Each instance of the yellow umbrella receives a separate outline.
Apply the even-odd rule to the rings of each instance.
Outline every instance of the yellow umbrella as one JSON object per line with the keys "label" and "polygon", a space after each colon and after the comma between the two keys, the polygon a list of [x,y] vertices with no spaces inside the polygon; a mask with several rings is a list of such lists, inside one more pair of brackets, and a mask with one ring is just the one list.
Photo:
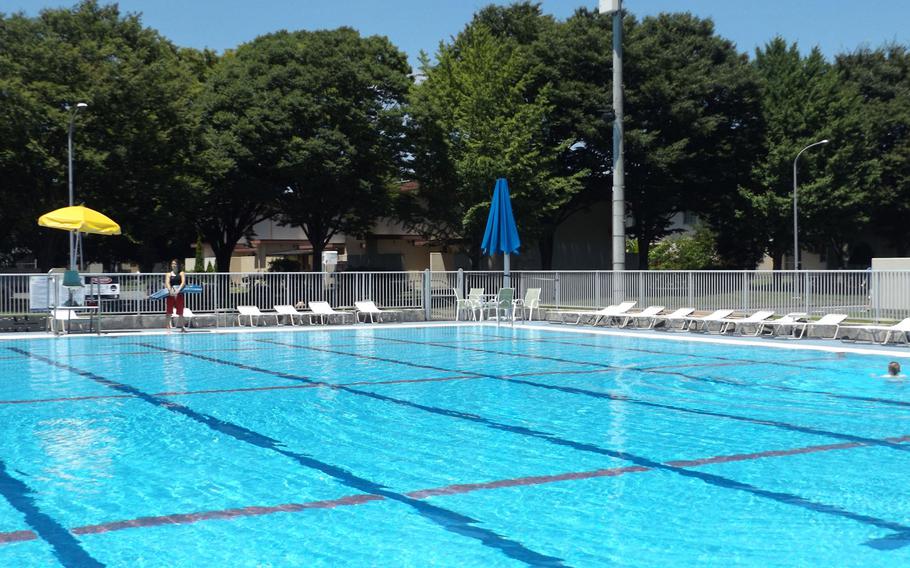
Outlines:
{"label": "yellow umbrella", "polygon": [[121,230],[118,224],[103,214],[84,206],[80,205],[61,208],[41,216],[37,221],[40,226],[78,232],[106,235],[119,235]]}

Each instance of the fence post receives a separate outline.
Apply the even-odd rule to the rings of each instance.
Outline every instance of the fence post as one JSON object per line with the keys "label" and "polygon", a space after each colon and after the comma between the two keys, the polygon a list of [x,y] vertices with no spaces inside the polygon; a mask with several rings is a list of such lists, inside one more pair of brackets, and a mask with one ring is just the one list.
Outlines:
{"label": "fence post", "polygon": [[874,314],[874,320],[877,324],[881,318],[881,271],[871,271],[871,289],[870,291],[872,298]]}
{"label": "fence post", "polygon": [[430,269],[425,269],[424,273],[423,290],[423,304],[426,322],[431,320],[432,303],[431,292],[431,274]]}
{"label": "fence post", "polygon": [[556,309],[560,309],[560,279],[559,272],[555,272],[555,278],[554,289]]}
{"label": "fence post", "polygon": [[594,271],[592,276],[594,281],[593,292],[594,290],[593,306],[591,306],[595,309],[599,309],[601,306],[600,274],[599,271]]}
{"label": "fence post", "polygon": [[803,287],[804,291],[803,295],[805,307],[805,312],[809,315],[811,306],[810,297],[810,292],[809,288],[810,280],[810,274],[807,270],[802,274],[804,274],[804,278]]}
{"label": "fence post", "polygon": [[742,300],[743,310],[747,311],[750,309],[749,294],[749,273],[743,270],[742,277]]}
{"label": "fence post", "polygon": [[689,271],[687,274],[687,296],[688,306],[695,307],[694,298],[694,293],[693,272]]}

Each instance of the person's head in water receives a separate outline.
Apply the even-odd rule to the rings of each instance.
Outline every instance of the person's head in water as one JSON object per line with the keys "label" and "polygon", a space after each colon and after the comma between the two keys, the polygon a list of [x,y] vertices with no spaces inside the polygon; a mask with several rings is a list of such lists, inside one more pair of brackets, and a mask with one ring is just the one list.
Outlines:
{"label": "person's head in water", "polygon": [[891,376],[896,376],[900,375],[901,371],[901,367],[899,363],[895,361],[891,361],[888,365],[888,374]]}

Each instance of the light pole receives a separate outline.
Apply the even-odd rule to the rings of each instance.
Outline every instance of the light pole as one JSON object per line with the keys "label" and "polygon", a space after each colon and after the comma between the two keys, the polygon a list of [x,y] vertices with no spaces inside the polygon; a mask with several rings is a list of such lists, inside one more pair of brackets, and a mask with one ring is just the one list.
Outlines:
{"label": "light pole", "polygon": [[[68,203],[71,208],[74,204],[73,164],[73,144],[74,124],[76,115],[81,108],[85,108],[89,105],[83,102],[79,102],[75,106],[71,107],[67,104],[65,108],[69,111],[68,138]],[[75,270],[75,257],[76,245],[75,232],[69,231],[69,270]]]}
{"label": "light pole", "polygon": [[625,239],[624,176],[623,108],[622,49],[622,0],[599,0],[599,12],[603,14],[612,14],[613,34],[612,42],[613,50],[613,78],[612,96],[614,117],[613,130],[613,177],[612,200],[612,267],[614,271],[625,271]]}
{"label": "light pole", "polygon": [[829,139],[825,139],[816,142],[805,147],[799,152],[794,160],[793,167],[793,242],[794,270],[800,270],[798,236],[798,219],[797,182],[797,166],[798,160],[801,154],[812,147],[829,143]]}

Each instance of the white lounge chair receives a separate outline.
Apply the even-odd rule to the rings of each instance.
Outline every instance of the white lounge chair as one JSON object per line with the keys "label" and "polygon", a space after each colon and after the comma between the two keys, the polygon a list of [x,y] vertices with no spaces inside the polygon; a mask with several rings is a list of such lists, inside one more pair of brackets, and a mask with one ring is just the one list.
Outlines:
{"label": "white lounge chair", "polygon": [[459,288],[453,289],[456,299],[456,322],[460,319],[461,310],[470,310],[472,315],[472,319],[477,320],[482,308],[484,288],[471,288],[467,298],[462,297],[462,293]]}
{"label": "white lounge chair", "polygon": [[387,314],[398,310],[382,310],[378,308],[372,300],[355,301],[355,318],[359,323],[360,315],[364,315],[363,322],[366,323],[366,316],[370,316],[370,322],[375,324],[374,317],[381,323],[382,321],[382,314],[386,313]]}
{"label": "white lounge chair", "polygon": [[318,316],[320,320],[320,324],[325,325],[325,317],[340,316],[343,324],[345,316],[357,317],[353,313],[335,310],[330,306],[328,302],[322,301],[311,301],[307,303],[312,313],[308,314],[312,323],[314,317]]}
{"label": "white lounge chair", "polygon": [[[193,327],[193,323],[198,316],[188,307],[184,307],[183,311],[184,325],[186,327]],[[171,314],[172,320],[179,317],[175,312]]]}
{"label": "white lounge chair", "polygon": [[573,315],[578,316],[574,325],[578,325],[583,317],[590,316],[594,318],[592,324],[596,326],[603,318],[622,315],[631,309],[637,303],[634,301],[630,301],[615,305],[611,305],[599,310],[593,310],[573,311],[569,310],[556,312],[561,315]]}
{"label": "white lounge chair", "polygon": [[537,310],[539,315],[541,288],[527,288],[524,299],[518,298],[513,301],[513,310],[517,311],[520,310],[521,318],[522,320],[524,317],[524,311],[528,309],[528,317],[529,321],[533,321],[533,316],[534,310]]}
{"label": "white lounge chair", "polygon": [[755,335],[758,336],[762,335],[766,329],[770,328],[770,334],[773,335],[779,331],[779,329],[785,326],[794,326],[794,324],[805,322],[808,316],[807,312],[791,312],[775,320],[761,322],[757,327]]}
{"label": "white lounge chair", "polygon": [[707,315],[699,317],[697,316],[686,318],[687,324],[684,329],[690,331],[699,331],[699,323],[702,324],[701,330],[706,332],[710,330],[710,323],[719,323],[723,326],[723,320],[727,318],[735,311],[731,309],[719,309]]}
{"label": "white lounge chair", "polygon": [[264,313],[256,306],[247,305],[243,306],[237,305],[238,314],[237,318],[238,326],[242,326],[242,318],[246,316],[249,320],[249,325],[254,327],[253,318],[256,318],[256,325],[258,325],[262,322],[262,318],[266,316],[275,316],[277,325],[278,321],[278,314],[274,313]]}
{"label": "white lounge chair", "polygon": [[307,314],[298,310],[295,306],[289,305],[275,305],[274,308],[278,318],[278,324],[280,325],[280,318],[284,315],[293,327],[300,324],[295,322],[295,316],[298,322],[302,322],[303,317]]}
{"label": "white lounge chair", "polygon": [[671,323],[677,321],[682,322],[684,328],[690,315],[696,310],[692,307],[684,307],[676,310],[669,314],[651,316],[647,329],[654,329],[657,323],[662,321],[665,322],[665,327],[669,330]]}
{"label": "white lounge chair", "polygon": [[665,308],[664,306],[650,306],[638,312],[626,314],[625,316],[615,316],[618,317],[623,317],[623,322],[617,327],[625,327],[630,323],[634,324],[635,320],[644,319],[652,320],[652,318],[659,315]]}
{"label": "white lounge chair", "polygon": [[841,329],[854,329],[869,332],[870,340],[875,342],[875,333],[881,331],[885,331],[884,340],[880,343],[887,344],[891,339],[893,334],[903,334],[905,341],[910,342],[910,338],[906,337],[910,331],[910,317],[905,319],[891,326],[871,325],[843,326]]}
{"label": "white lounge chair", "polygon": [[796,332],[796,327],[801,326],[799,335],[794,338],[799,339],[803,337],[809,328],[820,327],[827,327],[834,326],[835,330],[832,338],[836,340],[841,328],[840,323],[844,321],[848,316],[845,314],[828,314],[814,322],[804,322],[794,324],[794,336]]}
{"label": "white lounge chair", "polygon": [[726,333],[729,331],[736,331],[738,325],[745,324],[755,324],[757,329],[760,325],[760,324],[774,315],[774,311],[758,311],[744,318],[725,318],[722,320],[724,323],[720,331],[722,333]]}

